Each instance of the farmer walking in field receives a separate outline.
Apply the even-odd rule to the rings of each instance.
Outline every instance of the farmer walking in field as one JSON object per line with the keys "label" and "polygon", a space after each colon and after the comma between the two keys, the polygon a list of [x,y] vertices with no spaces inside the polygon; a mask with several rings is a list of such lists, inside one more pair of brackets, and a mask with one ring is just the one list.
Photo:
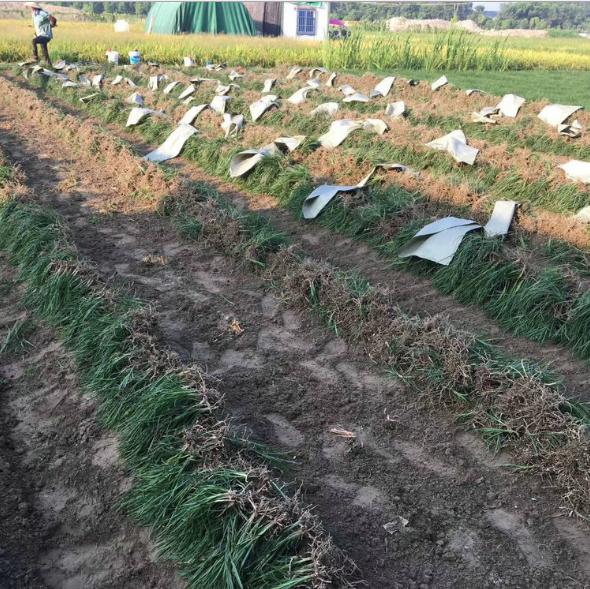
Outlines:
{"label": "farmer walking in field", "polygon": [[48,51],[48,44],[53,37],[52,27],[55,26],[56,20],[36,2],[26,2],[25,5],[31,9],[33,17],[33,23],[35,30],[35,36],[32,41],[33,53],[33,61],[39,61],[38,48],[37,46],[40,45],[44,60],[51,66],[51,62]]}

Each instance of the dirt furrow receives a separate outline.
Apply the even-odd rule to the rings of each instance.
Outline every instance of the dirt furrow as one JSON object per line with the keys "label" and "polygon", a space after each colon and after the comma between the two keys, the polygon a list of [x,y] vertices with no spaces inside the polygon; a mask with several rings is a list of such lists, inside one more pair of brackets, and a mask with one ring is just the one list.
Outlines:
{"label": "dirt furrow", "polygon": [[[187,359],[208,367],[211,377],[219,380],[229,406],[257,439],[283,450],[296,461],[285,476],[301,486],[340,546],[348,550],[371,587],[472,588],[475,584],[484,587],[578,587],[587,582],[588,535],[581,523],[562,517],[554,498],[538,481],[526,481],[498,467],[507,457],[490,460],[479,442],[469,434],[460,433],[455,424],[416,405],[411,392],[389,379],[309,317],[284,310],[258,277],[201,247],[180,242],[168,222],[149,211],[109,210],[109,187],[116,172],[87,161],[79,166],[50,133],[35,136],[27,121],[11,121],[12,128],[2,141],[13,158],[22,164],[37,199],[57,209],[67,220],[80,253],[96,263],[100,270],[156,304],[157,316],[169,345]],[[368,252],[348,241],[322,248],[322,232],[315,232],[306,239],[314,252],[354,267],[364,260],[363,271],[381,272],[380,261],[368,258]],[[410,522],[398,532],[389,535],[382,526],[402,516]],[[337,426],[357,433],[354,444],[329,432]],[[303,230],[278,211],[274,215],[297,237]]]}

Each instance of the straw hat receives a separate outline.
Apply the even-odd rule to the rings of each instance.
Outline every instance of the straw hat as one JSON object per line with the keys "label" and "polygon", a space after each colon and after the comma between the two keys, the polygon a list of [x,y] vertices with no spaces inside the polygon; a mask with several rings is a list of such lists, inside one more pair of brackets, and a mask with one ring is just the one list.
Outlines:
{"label": "straw hat", "polygon": [[43,8],[38,3],[34,2],[25,2],[25,6],[30,8],[35,9],[42,10]]}

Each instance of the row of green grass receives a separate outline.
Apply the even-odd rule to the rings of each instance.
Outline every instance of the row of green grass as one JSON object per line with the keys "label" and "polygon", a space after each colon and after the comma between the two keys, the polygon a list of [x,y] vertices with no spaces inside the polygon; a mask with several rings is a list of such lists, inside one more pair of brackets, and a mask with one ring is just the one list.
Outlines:
{"label": "row of green grass", "polygon": [[[590,293],[585,291],[580,273],[588,271],[585,254],[563,244],[558,247],[552,241],[546,248],[547,267],[534,271],[507,250],[504,242],[475,234],[468,236],[450,266],[442,267],[426,261],[413,259],[398,260],[397,251],[429,218],[406,220],[407,212],[426,199],[390,184],[386,189],[369,191],[365,207],[349,208],[337,199],[324,210],[316,222],[335,231],[367,242],[389,259],[395,267],[429,276],[434,286],[442,293],[452,295],[464,305],[477,305],[498,321],[502,328],[541,343],[550,340],[566,345],[579,357],[590,358],[590,335],[585,327],[590,319]],[[249,190],[274,196],[298,218],[301,214],[302,203],[315,187],[307,169],[301,165],[293,165],[289,158],[267,158],[245,179],[238,182]],[[184,158],[197,164],[209,173],[226,179],[232,155],[241,150],[238,140],[220,138],[204,142],[202,137],[188,142],[183,153]],[[106,98],[80,107],[105,121],[124,124],[127,110],[122,100]],[[146,121],[134,129],[149,143],[161,143],[172,130],[171,122],[154,119]],[[382,222],[397,218],[405,219],[396,235],[386,235],[380,230]],[[53,88],[55,94],[79,107],[76,94]],[[569,252],[573,264],[564,263],[564,252]],[[395,154],[387,154],[386,161],[400,160]],[[368,145],[365,153],[365,158],[371,159],[371,149]],[[433,152],[427,156],[433,158],[441,155]]]}

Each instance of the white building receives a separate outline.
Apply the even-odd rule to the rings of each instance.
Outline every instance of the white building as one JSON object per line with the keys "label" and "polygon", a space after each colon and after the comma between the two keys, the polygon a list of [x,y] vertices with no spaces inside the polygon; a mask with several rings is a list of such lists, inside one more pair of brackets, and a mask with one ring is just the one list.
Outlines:
{"label": "white building", "polygon": [[329,36],[330,2],[283,2],[282,25],[282,36],[302,40],[312,40],[319,41],[327,39]]}

